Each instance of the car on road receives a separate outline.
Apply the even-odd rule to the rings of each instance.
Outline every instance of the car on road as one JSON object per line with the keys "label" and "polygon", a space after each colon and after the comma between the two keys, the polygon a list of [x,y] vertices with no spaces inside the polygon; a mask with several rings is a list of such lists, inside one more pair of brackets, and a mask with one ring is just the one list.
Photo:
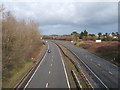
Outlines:
{"label": "car on road", "polygon": [[46,52],[51,53],[51,51],[49,50]]}

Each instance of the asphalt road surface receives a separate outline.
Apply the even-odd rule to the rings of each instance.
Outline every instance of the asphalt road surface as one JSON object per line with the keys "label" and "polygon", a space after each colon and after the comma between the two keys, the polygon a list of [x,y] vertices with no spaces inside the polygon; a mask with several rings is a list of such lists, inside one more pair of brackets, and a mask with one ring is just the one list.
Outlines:
{"label": "asphalt road surface", "polygon": [[53,43],[48,41],[47,44],[48,42],[48,47],[51,52],[52,53],[49,53],[47,52],[39,65],[35,72],[27,83],[25,87],[26,88],[70,88],[69,82],[66,71],[63,59],[62,58],[59,48],[54,44]]}
{"label": "asphalt road surface", "polygon": [[107,88],[118,88],[118,80],[120,80],[118,76],[119,75],[118,72],[118,67],[107,61],[95,55],[90,53],[85,50],[82,49],[78,47],[76,47],[68,43],[63,41],[55,40],[55,42],[64,46],[77,55],[80,59],[81,60],[91,69],[94,73],[104,84]]}

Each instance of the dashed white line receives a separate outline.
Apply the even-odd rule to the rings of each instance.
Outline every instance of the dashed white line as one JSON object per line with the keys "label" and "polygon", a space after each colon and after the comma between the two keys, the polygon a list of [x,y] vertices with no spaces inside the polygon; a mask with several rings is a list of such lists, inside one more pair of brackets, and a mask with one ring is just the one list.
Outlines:
{"label": "dashed white line", "polygon": [[100,64],[97,65],[100,66]]}
{"label": "dashed white line", "polygon": [[52,63],[51,66],[52,68]]}
{"label": "dashed white line", "polygon": [[110,75],[111,74],[113,73],[109,71]]}
{"label": "dashed white line", "polygon": [[46,88],[48,88],[48,83],[46,83]]}
{"label": "dashed white line", "polygon": [[51,73],[49,70],[49,75]]}

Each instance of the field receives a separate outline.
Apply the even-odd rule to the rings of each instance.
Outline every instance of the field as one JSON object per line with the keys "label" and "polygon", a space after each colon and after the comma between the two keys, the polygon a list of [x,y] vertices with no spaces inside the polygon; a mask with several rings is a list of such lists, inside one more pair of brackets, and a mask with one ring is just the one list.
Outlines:
{"label": "field", "polygon": [[118,47],[120,46],[120,42],[116,41],[103,41],[99,43],[97,43],[94,41],[82,41],[80,42],[76,42],[75,45],[77,45],[77,46],[87,50],[90,52],[91,52],[107,60],[117,65],[120,65],[119,55],[120,55],[119,51],[120,49]]}

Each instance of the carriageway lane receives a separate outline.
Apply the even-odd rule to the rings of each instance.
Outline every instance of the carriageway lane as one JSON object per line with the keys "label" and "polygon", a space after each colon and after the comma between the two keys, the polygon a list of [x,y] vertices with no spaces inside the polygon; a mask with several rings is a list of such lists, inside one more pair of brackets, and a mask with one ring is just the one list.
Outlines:
{"label": "carriageway lane", "polygon": [[64,64],[64,61],[62,60],[62,56],[59,49],[56,45],[49,41],[47,42],[48,44],[48,49],[52,52],[50,53],[46,53],[43,59],[36,70],[36,71],[32,76],[26,85],[25,88],[70,88],[69,82],[66,71]]}
{"label": "carriageway lane", "polygon": [[64,46],[69,49],[69,50],[73,52],[87,65],[99,78],[108,88],[118,88],[119,84],[118,86],[119,82],[117,81],[120,80],[120,77],[117,75],[119,75],[119,71],[117,66],[112,64],[112,63],[109,62],[105,60],[104,59],[97,56],[78,47],[76,47],[66,42],[58,40],[55,40],[53,41]]}

